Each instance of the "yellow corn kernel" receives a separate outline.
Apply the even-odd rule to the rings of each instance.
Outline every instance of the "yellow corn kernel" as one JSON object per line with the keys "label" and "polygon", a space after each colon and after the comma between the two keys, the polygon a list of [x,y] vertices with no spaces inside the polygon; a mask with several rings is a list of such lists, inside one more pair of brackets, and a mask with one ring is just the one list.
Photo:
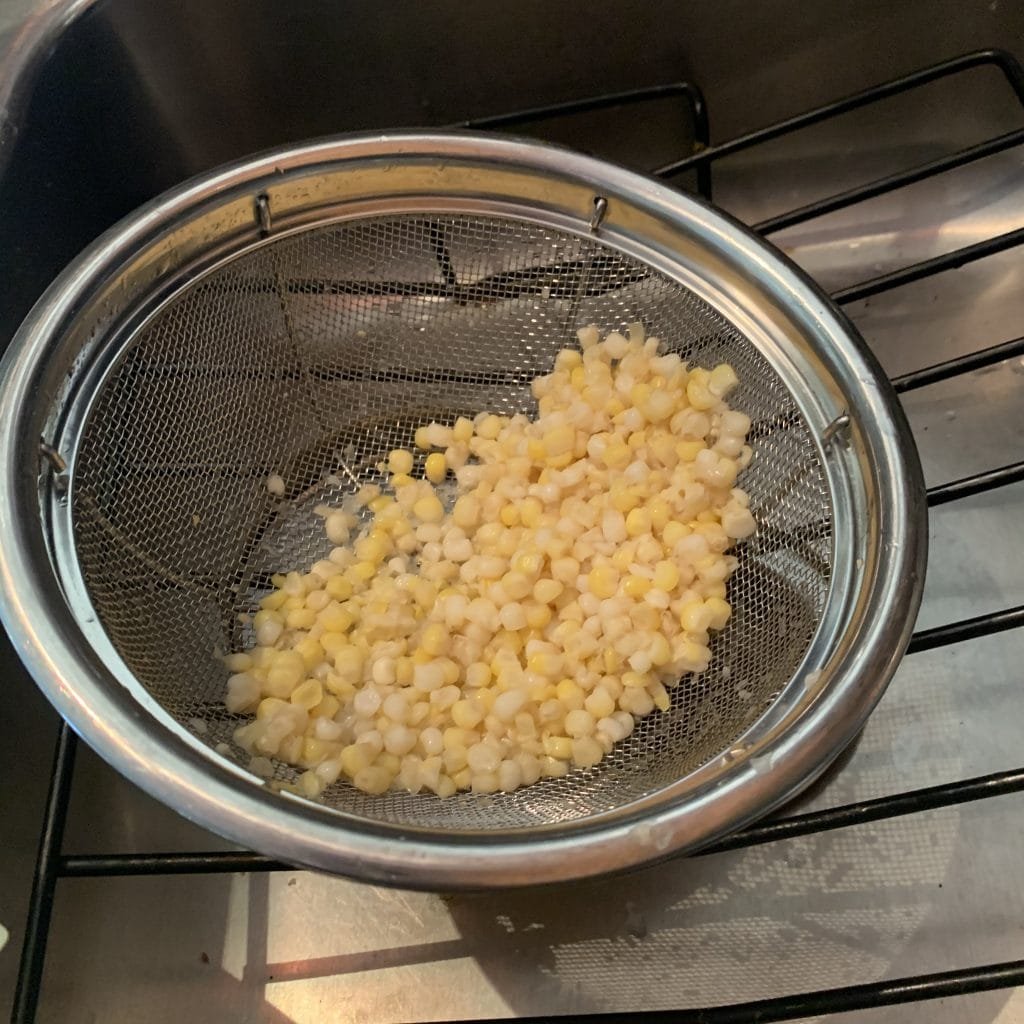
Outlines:
{"label": "yellow corn kernel", "polygon": [[533,595],[535,600],[543,604],[548,604],[556,600],[564,592],[564,584],[557,580],[548,578],[538,580],[534,585],[533,590]]}
{"label": "yellow corn kernel", "polygon": [[585,698],[584,708],[597,720],[607,717],[613,714],[616,708],[615,702],[606,689],[597,688]]}
{"label": "yellow corn kernel", "polygon": [[713,369],[708,380],[708,389],[714,395],[721,398],[728,394],[738,383],[738,377],[730,364],[722,363]]}
{"label": "yellow corn kernel", "polygon": [[545,451],[549,459],[571,453],[575,442],[575,430],[569,424],[552,429],[543,440]]}
{"label": "yellow corn kernel", "polygon": [[626,527],[628,535],[632,537],[636,537],[650,532],[652,524],[649,512],[643,508],[638,507],[630,511],[626,518]]}
{"label": "yellow corn kernel", "polygon": [[570,679],[563,679],[556,685],[556,699],[568,710],[576,710],[583,707],[585,694],[581,687]]}
{"label": "yellow corn kernel", "polygon": [[273,697],[265,697],[259,704],[257,708],[256,715],[257,721],[266,722],[275,718],[285,709],[289,707],[288,702],[284,699]]}
{"label": "yellow corn kernel", "polygon": [[572,755],[572,740],[566,736],[548,736],[543,741],[545,754],[550,757],[563,761],[567,761],[571,759]]}
{"label": "yellow corn kernel", "polygon": [[496,635],[503,648],[504,648],[515,654],[519,654],[522,650],[524,645],[524,641],[521,633],[517,631],[513,632],[503,630]]}
{"label": "yellow corn kernel", "polygon": [[414,671],[414,660],[410,657],[404,656],[397,659],[396,664],[396,682],[398,685],[405,686],[411,685]]}
{"label": "yellow corn kernel", "polygon": [[456,501],[452,511],[452,519],[455,524],[464,530],[472,530],[477,526],[480,516],[480,507],[479,502],[473,495],[463,495]]}
{"label": "yellow corn kernel", "polygon": [[648,689],[656,708],[663,712],[667,712],[671,706],[671,699],[663,684],[659,681],[654,681]]}
{"label": "yellow corn kernel", "polygon": [[375,576],[377,572],[377,568],[373,563],[360,561],[355,563],[347,569],[345,575],[354,583],[362,584],[367,582]]}
{"label": "yellow corn kernel", "polygon": [[414,516],[424,523],[431,523],[440,522],[444,516],[444,508],[437,496],[431,493],[423,496],[416,500],[412,509]]}
{"label": "yellow corn kernel", "polygon": [[612,648],[608,647],[603,651],[603,665],[605,673],[610,675],[616,673],[621,669],[623,662],[622,656]]}
{"label": "yellow corn kernel", "polygon": [[635,575],[628,576],[623,585],[623,590],[625,594],[634,599],[641,599],[650,589],[651,585],[650,581],[641,576]]}
{"label": "yellow corn kernel", "polygon": [[652,392],[651,386],[644,382],[637,382],[632,387],[630,391],[630,400],[633,405],[638,407],[642,407],[650,397]]}
{"label": "yellow corn kernel", "polygon": [[307,679],[294,690],[290,697],[291,703],[305,709],[310,710],[318,705],[323,698],[323,686],[317,679]]}
{"label": "yellow corn kernel", "polygon": [[317,639],[306,633],[296,644],[294,649],[302,658],[307,671],[311,671],[324,660],[325,650]]}
{"label": "yellow corn kernel", "polygon": [[663,560],[656,563],[654,575],[653,583],[656,588],[670,593],[679,583],[680,575],[678,567],[671,561]]}
{"label": "yellow corn kernel", "polygon": [[527,626],[531,629],[536,630],[540,630],[549,624],[553,616],[551,607],[547,604],[537,603],[532,602],[526,605],[526,614]]}
{"label": "yellow corn kernel", "polygon": [[375,755],[372,747],[367,744],[355,743],[342,749],[340,759],[343,771],[351,778],[364,769],[369,767],[373,762]]}
{"label": "yellow corn kernel", "polygon": [[334,662],[335,671],[341,680],[355,684],[361,680],[365,659],[363,652],[351,646],[347,646],[338,650],[335,655]]}
{"label": "yellow corn kernel", "polygon": [[612,484],[609,495],[612,506],[624,515],[630,512],[640,504],[641,497],[635,489],[620,483]]}
{"label": "yellow corn kernel", "polygon": [[611,564],[621,573],[626,573],[635,560],[635,551],[632,545],[626,545],[617,548],[611,557]]}
{"label": "yellow corn kernel", "polygon": [[354,548],[357,557],[360,561],[379,564],[388,553],[390,545],[380,531],[375,530],[357,541]]}
{"label": "yellow corn kernel", "polygon": [[540,501],[534,497],[527,497],[521,504],[519,509],[521,524],[530,529],[536,529],[540,522],[543,512],[543,507]]}
{"label": "yellow corn kernel", "polygon": [[427,456],[424,465],[424,470],[426,478],[434,484],[440,484],[445,478],[447,474],[447,462],[445,456],[438,451]]}
{"label": "yellow corn kernel", "polygon": [[472,729],[479,724],[483,717],[483,712],[476,702],[465,699],[461,699],[452,706],[451,713],[452,721],[461,729]]}
{"label": "yellow corn kernel", "polygon": [[690,528],[684,524],[676,521],[670,521],[665,526],[662,532],[662,538],[666,548],[674,548],[678,542],[690,534]]}
{"label": "yellow corn kernel", "polygon": [[647,505],[647,509],[650,515],[652,526],[655,530],[660,531],[664,530],[671,518],[671,508],[668,502],[662,498],[656,498]]}
{"label": "yellow corn kernel", "polygon": [[264,597],[260,602],[260,608],[264,610],[271,611],[280,609],[284,604],[288,596],[284,591],[277,590]]}
{"label": "yellow corn kernel", "polygon": [[531,593],[532,589],[531,579],[519,571],[510,571],[501,577],[501,584],[507,598],[513,601],[519,601]]}
{"label": "yellow corn kernel", "polygon": [[546,457],[546,450],[542,440],[535,438],[530,438],[527,442],[527,456],[535,463],[539,463],[544,461]]}
{"label": "yellow corn kernel", "polygon": [[696,459],[700,452],[706,449],[707,445],[702,440],[683,440],[676,443],[676,450],[681,462],[686,463],[691,463]]}
{"label": "yellow corn kernel", "polygon": [[472,421],[465,417],[460,416],[456,420],[452,430],[452,437],[455,442],[464,443],[469,441],[473,435],[473,426]]}
{"label": "yellow corn kernel", "polygon": [[326,632],[344,634],[350,629],[354,622],[354,617],[347,609],[337,602],[332,602],[319,613],[316,620]]}
{"label": "yellow corn kernel", "polygon": [[420,645],[421,649],[431,656],[435,657],[441,655],[447,650],[450,638],[445,628],[441,624],[435,623],[426,627],[421,635]]}
{"label": "yellow corn kernel", "polygon": [[630,670],[622,674],[621,679],[622,684],[626,689],[637,688],[641,688],[645,687],[647,681],[645,676],[637,672]]}
{"label": "yellow corn kernel", "polygon": [[614,596],[618,588],[618,575],[611,566],[603,565],[595,568],[588,575],[587,579],[590,592],[602,600]]}
{"label": "yellow corn kernel", "polygon": [[338,753],[340,745],[312,737],[307,737],[302,740],[301,762],[307,765],[314,766],[329,756]]}
{"label": "yellow corn kernel", "polygon": [[285,625],[290,629],[307,629],[311,627],[316,620],[316,613],[312,610],[305,607],[300,607],[288,611],[285,617]]}
{"label": "yellow corn kernel", "polygon": [[582,356],[580,352],[574,349],[570,349],[566,348],[559,351],[555,359],[554,366],[556,371],[571,371],[582,364]]}
{"label": "yellow corn kernel", "polygon": [[601,457],[605,465],[610,468],[619,468],[624,466],[631,460],[631,453],[629,448],[621,439],[607,445]]}
{"label": "yellow corn kernel", "polygon": [[507,527],[511,528],[519,525],[520,516],[518,506],[511,504],[507,504],[501,510],[499,516],[501,522]]}
{"label": "yellow corn kernel", "polygon": [[311,709],[311,714],[317,717],[333,718],[341,708],[341,703],[336,697],[329,693],[323,696],[321,700],[315,707]]}
{"label": "yellow corn kernel", "polygon": [[330,596],[338,600],[345,600],[352,596],[353,590],[352,582],[342,574],[337,574],[330,577],[324,585],[324,588]]}
{"label": "yellow corn kernel", "polygon": [[429,439],[429,432],[426,426],[417,429],[414,436],[415,446],[422,450],[429,450],[432,446]]}
{"label": "yellow corn kernel", "polygon": [[476,429],[476,434],[481,438],[488,440],[493,440],[498,437],[503,425],[503,419],[495,414],[490,414],[484,417]]}
{"label": "yellow corn kernel", "polygon": [[392,474],[408,476],[413,470],[413,453],[405,449],[396,449],[387,456],[387,467]]}
{"label": "yellow corn kernel", "polygon": [[489,686],[492,681],[492,670],[490,666],[483,662],[474,662],[467,667],[465,674],[466,686],[473,688],[483,688]]}
{"label": "yellow corn kernel", "polygon": [[528,670],[538,675],[553,678],[562,671],[563,659],[559,654],[549,651],[543,651],[533,655],[528,659],[527,666]]}
{"label": "yellow corn kernel", "polygon": [[732,609],[728,602],[718,597],[710,597],[704,601],[704,608],[709,612],[710,616],[709,628],[717,631],[723,629],[727,623],[731,615]]}
{"label": "yellow corn kernel", "polygon": [[626,407],[623,401],[617,395],[613,395],[605,404],[605,412],[611,419],[623,412]]}
{"label": "yellow corn kernel", "polygon": [[706,372],[694,371],[687,384],[686,393],[691,407],[699,411],[705,411],[714,407],[719,399],[708,389]]}
{"label": "yellow corn kernel", "polygon": [[693,634],[704,634],[709,627],[711,619],[711,612],[702,601],[690,601],[685,604],[680,611],[679,617],[681,626],[685,632]]}
{"label": "yellow corn kernel", "polygon": [[672,658],[671,646],[666,638],[660,634],[656,634],[650,643],[647,653],[649,654],[652,664],[656,667],[660,667],[666,665]]}

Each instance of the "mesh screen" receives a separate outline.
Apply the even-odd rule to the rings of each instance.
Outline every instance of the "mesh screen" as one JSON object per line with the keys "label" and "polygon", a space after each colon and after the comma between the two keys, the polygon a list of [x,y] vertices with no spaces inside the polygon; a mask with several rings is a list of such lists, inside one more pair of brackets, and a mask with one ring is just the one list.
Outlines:
{"label": "mesh screen", "polygon": [[[503,795],[366,795],[339,781],[322,798],[327,805],[367,818],[441,829],[517,828],[578,819],[619,806],[678,780],[730,746],[789,681],[818,623],[828,591],[832,533],[831,502],[817,450],[782,381],[747,340],[696,295],[640,262],[593,240],[506,218],[395,216],[314,228],[249,251],[189,287],[134,337],[96,396],[74,465],[72,519],[83,577],[100,619],[127,666],[167,711],[210,746],[228,742],[243,718],[229,715],[221,703],[227,673],[216,655],[248,646],[251,639],[240,620],[269,589],[269,573],[307,567],[330,550],[314,508],[379,477],[373,465],[394,447],[410,447],[417,425],[480,411],[533,412],[529,384],[586,323],[612,330],[637,320],[694,365],[731,361],[742,381],[729,403],[752,417],[755,459],[739,481],[751,496],[759,533],[736,550],[741,564],[728,586],[734,617],[714,642],[711,668],[673,690],[671,711],[651,714],[601,765]],[[264,481],[273,472],[286,481],[285,497],[269,495]],[[277,778],[294,779],[295,770],[280,764]]]}

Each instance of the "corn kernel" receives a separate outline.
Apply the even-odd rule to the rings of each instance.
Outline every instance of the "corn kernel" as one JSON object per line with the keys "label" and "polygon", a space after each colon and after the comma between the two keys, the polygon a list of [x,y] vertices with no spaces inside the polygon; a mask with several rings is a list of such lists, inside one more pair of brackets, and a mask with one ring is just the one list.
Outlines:
{"label": "corn kernel", "polygon": [[723,629],[727,623],[731,615],[732,610],[730,605],[724,600],[716,596],[717,597],[709,597],[705,600],[704,605],[710,616],[708,628],[717,631]]}
{"label": "corn kernel", "polygon": [[706,376],[697,376],[696,370],[688,382],[686,390],[687,398],[692,408],[701,411],[709,410],[717,404],[718,399],[707,387]]}
{"label": "corn kernel", "polygon": [[588,574],[587,581],[590,593],[601,599],[611,598],[618,590],[618,574],[611,566],[603,565],[594,569]]}
{"label": "corn kernel", "polygon": [[631,460],[631,453],[628,445],[619,440],[606,447],[601,459],[607,467],[613,469],[625,466]]}
{"label": "corn kernel", "polygon": [[553,617],[552,609],[549,605],[531,602],[525,605],[526,618],[527,626],[531,629],[536,630],[540,630],[549,624]]}
{"label": "corn kernel", "polygon": [[483,713],[477,704],[465,699],[456,702],[451,709],[452,720],[459,727],[463,729],[472,729],[482,721]]}
{"label": "corn kernel", "polygon": [[502,419],[495,415],[491,414],[484,417],[476,429],[477,436],[487,440],[492,440],[498,437],[503,425]]}
{"label": "corn kernel", "polygon": [[546,578],[538,580],[534,585],[533,590],[534,599],[543,604],[548,604],[556,600],[563,592],[565,588],[563,583],[558,580]]}
{"label": "corn kernel", "polygon": [[288,612],[285,618],[285,624],[289,629],[302,630],[308,630],[316,621],[316,613],[311,609],[304,607],[299,607]]}
{"label": "corn kernel", "polygon": [[472,688],[483,688],[489,686],[492,680],[492,670],[490,666],[482,662],[475,662],[467,667],[465,675],[466,685]]}
{"label": "corn kernel", "polygon": [[615,710],[615,701],[605,688],[597,688],[584,699],[584,708],[596,721],[613,714]]}
{"label": "corn kernel", "polygon": [[564,707],[570,710],[575,710],[583,707],[585,693],[573,680],[563,679],[556,685],[556,698]]}
{"label": "corn kernel", "polygon": [[625,594],[634,599],[641,599],[650,589],[651,585],[650,581],[641,576],[635,575],[630,575],[626,579],[623,585],[623,590]]}
{"label": "corn kernel", "polygon": [[308,710],[317,706],[323,698],[323,690],[322,685],[317,679],[308,679],[297,687],[292,693],[290,699],[291,703]]}
{"label": "corn kernel", "polygon": [[628,535],[632,537],[637,537],[649,533],[652,525],[650,513],[644,508],[637,507],[630,511],[626,518],[626,527]]}
{"label": "corn kernel", "polygon": [[424,470],[426,478],[434,484],[439,484],[444,481],[447,474],[447,462],[444,455],[438,452],[427,455],[424,465]]}
{"label": "corn kernel", "polygon": [[545,452],[549,459],[566,454],[571,454],[575,441],[575,431],[571,426],[565,425],[552,429],[543,440]]}
{"label": "corn kernel", "polygon": [[260,605],[261,609],[269,611],[277,610],[281,608],[285,602],[287,596],[283,591],[277,590],[266,596],[261,600]]}
{"label": "corn kernel", "polygon": [[360,561],[353,564],[346,572],[353,585],[366,583],[376,575],[377,568],[374,563]]}
{"label": "corn kernel", "polygon": [[433,493],[417,499],[412,508],[413,513],[421,522],[428,523],[440,522],[444,516],[444,509],[440,500]]}
{"label": "corn kernel", "polygon": [[564,761],[570,760],[572,756],[572,741],[570,737],[566,736],[549,736],[544,739],[543,743],[545,754],[549,757]]}
{"label": "corn kernel", "polygon": [[684,605],[680,612],[680,623],[684,631],[693,634],[701,634],[706,632],[710,626],[712,615],[712,611],[706,607],[705,602],[697,601],[692,601]]}
{"label": "corn kernel", "polygon": [[338,600],[345,600],[352,596],[353,590],[353,586],[350,580],[341,574],[337,574],[330,577],[325,583],[324,588],[330,596]]}
{"label": "corn kernel", "polygon": [[421,649],[431,656],[439,656],[448,649],[449,639],[447,631],[442,625],[436,623],[428,626],[424,629],[420,642]]}
{"label": "corn kernel", "polygon": [[679,583],[680,576],[678,567],[672,562],[665,560],[657,562],[653,579],[653,583],[656,588],[670,593]]}
{"label": "corn kernel", "polygon": [[731,365],[723,363],[715,367],[711,373],[708,382],[708,388],[712,394],[720,398],[725,397],[738,383],[738,378]]}

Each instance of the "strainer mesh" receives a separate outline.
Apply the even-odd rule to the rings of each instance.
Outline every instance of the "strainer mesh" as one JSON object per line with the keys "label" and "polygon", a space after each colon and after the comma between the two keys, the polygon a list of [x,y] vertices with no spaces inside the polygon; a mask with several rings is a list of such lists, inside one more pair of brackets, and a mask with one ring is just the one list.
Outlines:
{"label": "strainer mesh", "polygon": [[[674,690],[672,711],[652,714],[600,765],[506,795],[438,797],[393,793],[371,798],[340,782],[324,794],[325,804],[365,818],[425,827],[475,829],[516,828],[577,819],[608,810],[672,783],[729,747],[790,679],[819,621],[830,581],[832,504],[816,448],[782,381],[749,341],[694,293],[646,265],[597,241],[506,217],[408,215],[350,221],[304,231],[247,251],[188,287],[132,338],[97,392],[73,466],[72,515],[81,574],[101,622],[126,665],[167,712],[211,746],[227,742],[242,718],[227,714],[221,703],[226,674],[216,654],[245,647],[251,638],[238,617],[252,611],[273,572],[307,567],[330,549],[312,508],[354,489],[345,466],[363,483],[377,480],[375,465],[391,448],[411,446],[416,426],[486,409],[507,413],[533,411],[529,385],[583,324],[619,329],[636,320],[695,365],[732,362],[742,383],[729,400],[753,419],[755,459],[742,478],[760,527],[757,537],[738,548],[740,567],[729,584],[735,616],[714,643],[711,669]],[[284,499],[269,494],[265,479],[274,472],[286,481]],[[295,778],[294,770],[279,764],[277,778]]]}

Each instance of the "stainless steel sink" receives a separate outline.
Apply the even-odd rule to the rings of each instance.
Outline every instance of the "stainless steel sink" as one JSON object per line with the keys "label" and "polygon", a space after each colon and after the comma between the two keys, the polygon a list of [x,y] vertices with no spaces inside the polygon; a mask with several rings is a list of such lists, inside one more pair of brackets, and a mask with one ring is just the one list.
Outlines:
{"label": "stainless steel sink", "polygon": [[[1019,880],[1024,798],[1011,794],[806,835],[665,864],[623,877],[543,891],[449,897],[390,891],[294,871],[70,878],[59,881],[38,1011],[39,1021],[399,1021],[690,1007],[750,1001],[1019,958],[1024,892]],[[284,5],[268,0],[52,0],[48,3],[0,2],[0,184],[0,339],[5,340],[55,273],[90,239],[165,187],[226,160],[290,140],[359,128],[448,124],[602,94],[688,80],[704,91],[714,144],[970,50],[996,46],[1024,55],[1024,7],[1004,0],[732,4],[648,2],[467,5],[451,0],[376,5],[320,0]],[[851,755],[786,817],[1018,768],[1024,630],[1017,629],[909,655]],[[1024,109],[996,67],[985,64],[714,162],[714,201],[750,224],[1023,127]],[[1024,149],[1015,147],[773,234],[772,239],[833,292],[1024,226]],[[1024,308],[1022,249],[1014,249],[845,305],[890,374],[896,376],[1019,336]],[[1019,538],[1024,486],[1018,482],[933,508],[928,586],[918,628],[926,629],[1024,604],[1024,556]],[[4,821],[0,851],[0,921],[13,935],[0,956],[0,1009],[12,996],[57,723],[5,644],[0,750]],[[1024,459],[1024,359],[1018,355],[903,395],[931,486]],[[64,853],[85,855],[229,849],[141,795],[83,749],[78,755]],[[671,97],[531,126],[595,153],[647,168],[687,156],[695,128],[686,103]],[[1024,993],[1003,990],[829,1017],[870,1022],[1024,1022]]]}

